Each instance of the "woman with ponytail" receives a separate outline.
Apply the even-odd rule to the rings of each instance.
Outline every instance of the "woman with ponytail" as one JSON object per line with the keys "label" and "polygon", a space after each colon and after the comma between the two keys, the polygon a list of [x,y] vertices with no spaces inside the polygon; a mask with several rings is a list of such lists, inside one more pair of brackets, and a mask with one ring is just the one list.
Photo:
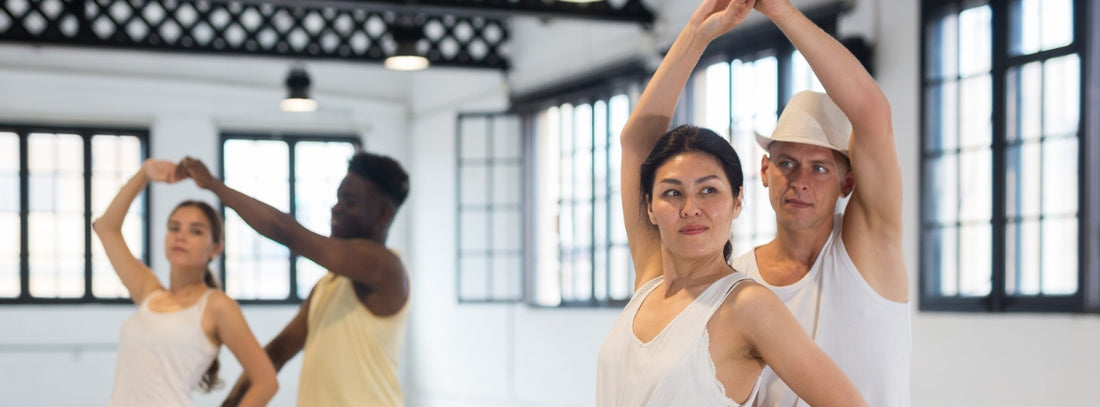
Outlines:
{"label": "woman with ponytail", "polygon": [[170,265],[169,284],[166,289],[148,266],[133,256],[122,236],[122,223],[131,204],[140,191],[151,181],[172,183],[185,178],[174,163],[150,158],[135,175],[123,186],[102,216],[92,224],[111,263],[139,310],[122,325],[115,378],[109,406],[193,406],[191,393],[196,387],[207,393],[219,385],[217,353],[224,343],[238,360],[253,385],[241,400],[239,406],[264,406],[270,401],[278,387],[273,365],[249,328],[237,303],[220,290],[207,265],[221,253],[223,225],[216,211],[204,202],[186,201],[178,205],[170,215],[164,241],[165,253]]}

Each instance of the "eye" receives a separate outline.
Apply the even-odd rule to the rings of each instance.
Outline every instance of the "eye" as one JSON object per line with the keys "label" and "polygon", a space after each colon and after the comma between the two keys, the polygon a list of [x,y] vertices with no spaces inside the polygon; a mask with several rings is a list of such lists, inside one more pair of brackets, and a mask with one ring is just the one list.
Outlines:
{"label": "eye", "polygon": [[779,161],[778,165],[783,168],[790,168],[794,166],[793,162],[786,160],[781,160],[783,161]]}
{"label": "eye", "polygon": [[718,192],[717,188],[710,186],[706,186],[708,187],[704,187],[701,191],[702,194],[713,194]]}
{"label": "eye", "polygon": [[177,232],[179,231],[179,227],[174,225],[170,225],[167,229],[171,232]]}
{"label": "eye", "polygon": [[817,165],[813,167],[813,171],[816,173],[827,173],[828,171],[826,167],[821,165]]}
{"label": "eye", "polygon": [[203,231],[200,229],[192,229],[191,232],[191,234],[197,236],[201,236],[203,235]]}
{"label": "eye", "polygon": [[680,191],[679,191],[675,189],[669,189],[662,193],[663,196],[670,197],[676,197],[680,196]]}

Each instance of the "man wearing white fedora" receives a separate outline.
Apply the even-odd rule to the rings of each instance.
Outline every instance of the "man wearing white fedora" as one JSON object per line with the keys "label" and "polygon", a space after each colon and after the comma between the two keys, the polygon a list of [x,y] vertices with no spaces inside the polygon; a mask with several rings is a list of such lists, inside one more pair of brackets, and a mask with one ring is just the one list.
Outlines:
{"label": "man wearing white fedora", "polygon": [[[761,160],[761,178],[776,214],[777,232],[773,240],[738,257],[731,265],[776,292],[819,346],[835,361],[872,406],[908,406],[910,402],[910,361],[911,339],[907,273],[902,250],[902,177],[894,139],[889,102],[872,77],[849,51],[808,19],[786,0],[757,0],[755,7],[773,21],[802,53],[828,93],[801,92],[790,99],[770,137],[757,134],[757,141],[767,152]],[[756,405],[789,407],[806,405],[769,369],[765,370],[761,397]],[[850,198],[839,215],[837,205],[842,197]]]}

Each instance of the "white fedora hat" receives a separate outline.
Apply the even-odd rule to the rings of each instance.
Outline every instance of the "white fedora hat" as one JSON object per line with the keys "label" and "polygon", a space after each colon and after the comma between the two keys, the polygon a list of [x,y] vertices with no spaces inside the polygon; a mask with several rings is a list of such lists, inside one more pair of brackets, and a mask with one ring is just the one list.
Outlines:
{"label": "white fedora hat", "polygon": [[777,122],[776,127],[770,138],[756,132],[756,140],[763,149],[770,152],[769,147],[775,141],[809,144],[832,149],[848,156],[848,144],[852,131],[852,125],[846,116],[826,94],[812,91],[802,91],[793,96],[784,109]]}

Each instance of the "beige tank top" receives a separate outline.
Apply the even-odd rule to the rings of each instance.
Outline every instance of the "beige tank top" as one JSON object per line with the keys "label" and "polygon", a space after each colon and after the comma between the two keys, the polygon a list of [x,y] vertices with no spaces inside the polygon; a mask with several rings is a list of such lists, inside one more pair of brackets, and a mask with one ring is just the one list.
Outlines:
{"label": "beige tank top", "polygon": [[349,278],[329,273],[316,284],[308,310],[308,332],[305,344],[299,385],[298,406],[404,406],[404,401],[398,377],[398,366],[406,328],[408,303],[396,314],[385,317],[376,316],[360,303]]}

